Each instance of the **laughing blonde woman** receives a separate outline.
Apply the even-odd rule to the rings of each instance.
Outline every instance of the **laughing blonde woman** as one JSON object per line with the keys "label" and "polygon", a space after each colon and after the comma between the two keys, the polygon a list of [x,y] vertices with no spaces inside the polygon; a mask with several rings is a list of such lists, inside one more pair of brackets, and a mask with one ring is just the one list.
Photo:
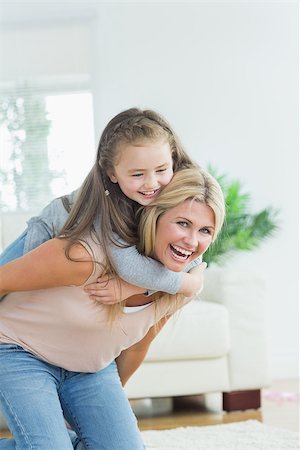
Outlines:
{"label": "laughing blonde woman", "polygon": [[[23,257],[0,268],[0,293],[7,295],[0,304],[0,406],[14,438],[0,440],[0,450],[35,448],[41,450],[73,449],[140,450],[145,448],[135,418],[123,389],[125,383],[142,362],[151,343],[167,320],[190,300],[180,295],[157,293],[150,297],[138,294],[110,307],[94,301],[84,292],[84,286],[96,280],[109,263],[94,233],[86,233],[73,245],[63,236],[50,240]],[[139,211],[139,248],[142,253],[158,260],[173,272],[183,271],[190,263],[204,253],[217,236],[224,220],[224,199],[217,181],[204,171],[192,168],[179,171],[152,204]],[[65,425],[65,418],[76,432],[70,437]]]}

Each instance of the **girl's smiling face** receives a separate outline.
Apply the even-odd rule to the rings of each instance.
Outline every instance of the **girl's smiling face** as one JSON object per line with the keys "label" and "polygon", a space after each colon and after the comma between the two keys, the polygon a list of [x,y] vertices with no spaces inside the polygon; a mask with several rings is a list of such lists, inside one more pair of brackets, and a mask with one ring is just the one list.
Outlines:
{"label": "girl's smiling face", "polygon": [[176,272],[182,271],[189,263],[205,252],[211,243],[213,238],[215,226],[215,217],[212,208],[207,205],[196,200],[186,200],[175,208],[171,208],[165,213],[159,217],[156,228],[156,233],[153,256],[169,269]]}
{"label": "girl's smiling face", "polygon": [[120,188],[126,196],[140,204],[145,206],[151,203],[161,190],[165,186],[171,181],[173,174],[173,163],[171,151],[169,143],[163,140],[157,141],[146,141],[139,144],[126,144],[120,145],[120,154],[113,169],[107,173],[111,181],[119,184]]}

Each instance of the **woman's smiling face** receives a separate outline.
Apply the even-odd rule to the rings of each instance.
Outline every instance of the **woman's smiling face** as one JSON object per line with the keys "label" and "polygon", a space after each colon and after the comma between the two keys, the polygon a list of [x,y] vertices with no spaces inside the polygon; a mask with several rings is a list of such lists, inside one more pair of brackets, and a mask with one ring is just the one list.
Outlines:
{"label": "woman's smiling face", "polygon": [[211,243],[213,238],[215,223],[215,218],[213,210],[207,205],[196,200],[187,200],[174,208],[169,209],[168,211],[159,217],[156,229],[154,252],[153,256],[169,269],[176,272],[182,271],[189,263],[205,252]]}

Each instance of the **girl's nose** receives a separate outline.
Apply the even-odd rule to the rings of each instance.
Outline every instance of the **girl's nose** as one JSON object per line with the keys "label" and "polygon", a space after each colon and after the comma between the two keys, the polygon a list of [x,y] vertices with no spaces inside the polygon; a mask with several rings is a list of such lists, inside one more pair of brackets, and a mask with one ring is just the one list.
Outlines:
{"label": "girl's nose", "polygon": [[146,175],[145,181],[144,183],[145,187],[149,188],[153,188],[157,187],[156,184],[156,178],[154,174],[150,173]]}

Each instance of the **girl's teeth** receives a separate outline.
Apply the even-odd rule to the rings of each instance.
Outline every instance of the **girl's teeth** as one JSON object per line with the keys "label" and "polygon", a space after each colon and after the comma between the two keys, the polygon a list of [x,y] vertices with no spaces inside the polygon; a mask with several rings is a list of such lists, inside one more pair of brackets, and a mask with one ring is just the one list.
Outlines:
{"label": "girl's teeth", "polygon": [[145,195],[151,195],[155,193],[155,191],[151,191],[147,192],[141,192]]}
{"label": "girl's teeth", "polygon": [[150,191],[141,191],[141,194],[148,196],[154,195],[154,194],[158,192],[158,189]]}

